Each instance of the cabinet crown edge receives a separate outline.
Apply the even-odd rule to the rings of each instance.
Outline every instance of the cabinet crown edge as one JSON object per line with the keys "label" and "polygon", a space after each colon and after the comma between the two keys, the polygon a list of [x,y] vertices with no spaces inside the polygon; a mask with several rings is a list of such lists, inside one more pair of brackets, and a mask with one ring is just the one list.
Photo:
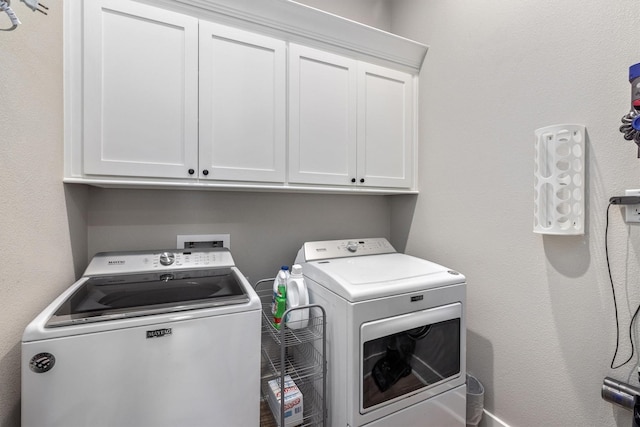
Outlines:
{"label": "cabinet crown edge", "polygon": [[421,43],[302,4],[289,0],[246,0],[240,2],[236,0],[136,0],[136,1],[187,13],[204,18],[225,18],[231,23],[247,25],[251,28],[261,27],[268,32],[277,33],[292,41],[313,41],[325,47],[335,47],[397,64],[419,72],[421,68],[429,47]]}

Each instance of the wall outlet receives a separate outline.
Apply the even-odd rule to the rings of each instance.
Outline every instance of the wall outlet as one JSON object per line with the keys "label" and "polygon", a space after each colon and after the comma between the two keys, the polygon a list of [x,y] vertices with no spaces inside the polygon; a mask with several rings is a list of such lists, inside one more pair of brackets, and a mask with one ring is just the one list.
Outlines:
{"label": "wall outlet", "polygon": [[[633,205],[625,205],[625,221],[628,223],[640,223],[640,204]],[[625,196],[640,196],[640,189],[633,190],[625,190]]]}
{"label": "wall outlet", "polygon": [[230,249],[230,234],[211,234],[209,235],[177,235],[177,248],[181,249],[184,248],[207,248],[224,247]]}

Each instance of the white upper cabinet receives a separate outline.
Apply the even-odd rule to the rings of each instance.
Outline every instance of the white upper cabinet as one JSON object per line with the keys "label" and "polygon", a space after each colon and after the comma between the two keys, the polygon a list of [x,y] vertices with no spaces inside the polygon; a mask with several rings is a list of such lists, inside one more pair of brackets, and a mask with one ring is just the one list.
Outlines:
{"label": "white upper cabinet", "polygon": [[351,59],[291,43],[289,50],[289,182],[294,183],[324,184],[331,185],[351,185],[351,180],[356,177],[357,76],[357,61]]}
{"label": "white upper cabinet", "polygon": [[190,178],[189,171],[197,169],[198,50],[198,20],[192,17],[126,0],[101,0],[84,2],[84,83],[83,170],[86,175],[122,175],[143,177]]}
{"label": "white upper cabinet", "polygon": [[413,117],[413,76],[406,73],[291,43],[289,53],[290,62],[289,93],[289,182],[294,183],[368,187],[401,188],[411,189],[414,184],[412,161],[414,146]]}
{"label": "white upper cabinet", "polygon": [[417,193],[415,159],[417,155],[417,79],[427,46],[292,2],[277,0],[142,0],[74,0],[65,2],[65,182],[112,187],[178,187],[194,189],[232,188],[256,190],[310,192],[367,192],[377,194]]}
{"label": "white upper cabinet", "polygon": [[383,187],[411,188],[414,184],[413,166],[415,141],[414,140],[414,99],[413,76],[406,73],[366,63],[359,62],[358,113],[358,182],[368,186]]}
{"label": "white upper cabinet", "polygon": [[199,53],[200,61],[199,116],[200,178],[210,180],[273,182],[283,183],[285,179],[286,141],[286,45],[284,41],[201,20]]}

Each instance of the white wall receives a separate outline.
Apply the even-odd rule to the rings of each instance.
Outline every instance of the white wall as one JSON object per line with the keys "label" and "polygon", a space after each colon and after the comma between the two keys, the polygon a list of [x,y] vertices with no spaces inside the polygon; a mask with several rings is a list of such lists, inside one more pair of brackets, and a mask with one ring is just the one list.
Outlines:
{"label": "white wall", "polygon": [[[50,9],[48,17],[34,12],[16,0],[12,5],[23,24],[14,31],[0,31],[0,200],[0,217],[2,221],[0,228],[0,305],[0,427],[19,426],[20,372],[20,339],[25,326],[38,312],[71,283],[86,257],[85,191],[81,188],[65,189],[62,183],[63,149],[62,50],[62,9],[58,2],[49,3]],[[0,28],[10,28],[6,15],[0,11]],[[78,261],[74,264],[74,253]]]}
{"label": "white wall", "polygon": [[388,31],[391,27],[390,0],[384,0],[298,0],[295,2],[303,4],[373,27]]}
{"label": "white wall", "polygon": [[[88,227],[88,257],[100,251],[175,247],[176,234],[207,234],[230,233],[233,258],[244,274],[253,282],[258,279],[272,276],[280,265],[292,263],[299,248],[306,241],[368,236],[390,237],[390,203],[387,197],[319,194],[314,195],[273,193],[113,190],[90,188],[87,215]],[[379,28],[388,29],[390,25],[390,10],[386,0],[304,0],[299,2],[332,13]]]}
{"label": "white wall", "polygon": [[[0,32],[0,194],[2,274],[0,278],[0,427],[19,426],[19,339],[25,324],[71,281],[94,251],[172,244],[176,232],[230,231],[236,260],[251,277],[269,272],[307,238],[330,238],[353,234],[390,234],[395,245],[462,271],[468,276],[469,368],[487,386],[486,408],[514,426],[629,426],[629,413],[614,409],[600,398],[601,379],[608,374],[625,381],[632,372],[631,365],[613,372],[609,366],[615,343],[615,324],[604,255],[605,211],[608,197],[628,188],[640,188],[640,164],[633,144],[623,140],[616,129],[629,104],[628,66],[640,60],[638,3],[633,0],[577,2],[532,1],[393,0],[392,31],[431,45],[421,77],[420,154],[420,196],[394,198],[240,193],[200,193],[91,189],[62,185],[62,5],[50,4],[49,16],[32,13],[21,2],[12,2],[24,24],[14,32]],[[588,130],[587,234],[582,237],[539,236],[532,233],[533,130],[543,125],[568,122],[584,123]],[[629,354],[627,334],[629,311],[638,304],[640,227],[626,228],[617,207],[611,211],[610,250],[623,327],[621,360]],[[251,263],[255,253],[264,253],[275,241],[275,250],[256,267]],[[367,23],[367,0],[361,0],[360,16],[347,17]],[[326,4],[337,14],[340,2],[333,0]],[[290,201],[304,203],[290,211]],[[260,244],[251,249],[256,234]]]}
{"label": "white wall", "polygon": [[[2,264],[0,279],[0,427],[16,427],[20,425],[20,339],[25,326],[84,270],[88,257],[101,250],[143,249],[161,246],[175,246],[176,233],[231,232],[234,257],[242,270],[253,279],[265,275],[272,275],[281,263],[291,263],[298,248],[305,240],[371,236],[390,237],[390,205],[384,196],[312,195],[167,191],[109,190],[62,184],[63,158],[63,107],[62,2],[45,2],[50,9],[47,16],[30,11],[22,2],[14,1],[12,5],[23,24],[13,32],[0,31],[0,219],[0,257]],[[9,22],[5,14],[0,12],[0,29],[9,28]]]}
{"label": "white wall", "polygon": [[273,277],[282,264],[291,265],[304,241],[336,239],[367,236],[390,237],[390,208],[388,199],[382,196],[357,196],[343,195],[260,193],[157,190],[122,190],[91,188],[87,215],[89,256],[101,251],[159,248],[172,248],[176,246],[176,234],[230,234],[232,255],[236,264],[252,283],[263,278]]}
{"label": "white wall", "polygon": [[[609,368],[616,341],[615,319],[605,257],[604,236],[608,197],[621,194],[625,188],[640,188],[640,165],[635,144],[625,141],[618,131],[621,117],[629,110],[628,66],[640,61],[640,4],[633,0],[556,1],[546,0],[501,1],[425,0],[393,0],[392,31],[430,45],[420,81],[420,195],[416,201],[405,198],[393,198],[392,235],[407,242],[407,252],[440,262],[464,273],[468,278],[468,367],[487,387],[485,402],[488,409],[512,426],[631,426],[630,412],[615,409],[600,397],[601,380],[609,375],[626,382],[638,360],[616,371]],[[556,123],[579,123],[587,126],[587,233],[578,237],[543,236],[532,233],[534,129]],[[612,268],[621,314],[621,352],[616,362],[624,361],[631,351],[628,342],[629,313],[640,302],[638,260],[640,249],[640,226],[626,227],[618,207],[611,209],[609,234]],[[639,384],[633,373],[632,384]]]}

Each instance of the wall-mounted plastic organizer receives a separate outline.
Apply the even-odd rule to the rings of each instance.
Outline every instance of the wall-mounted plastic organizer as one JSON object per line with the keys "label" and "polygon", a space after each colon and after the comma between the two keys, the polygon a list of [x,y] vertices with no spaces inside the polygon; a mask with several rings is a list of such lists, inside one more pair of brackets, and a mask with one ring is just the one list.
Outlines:
{"label": "wall-mounted plastic organizer", "polygon": [[579,235],[584,234],[585,215],[584,208],[585,164],[585,145],[586,131],[585,126],[573,124],[560,124],[546,127],[535,130],[536,139],[535,144],[534,222],[533,229],[535,233],[558,235]]}

